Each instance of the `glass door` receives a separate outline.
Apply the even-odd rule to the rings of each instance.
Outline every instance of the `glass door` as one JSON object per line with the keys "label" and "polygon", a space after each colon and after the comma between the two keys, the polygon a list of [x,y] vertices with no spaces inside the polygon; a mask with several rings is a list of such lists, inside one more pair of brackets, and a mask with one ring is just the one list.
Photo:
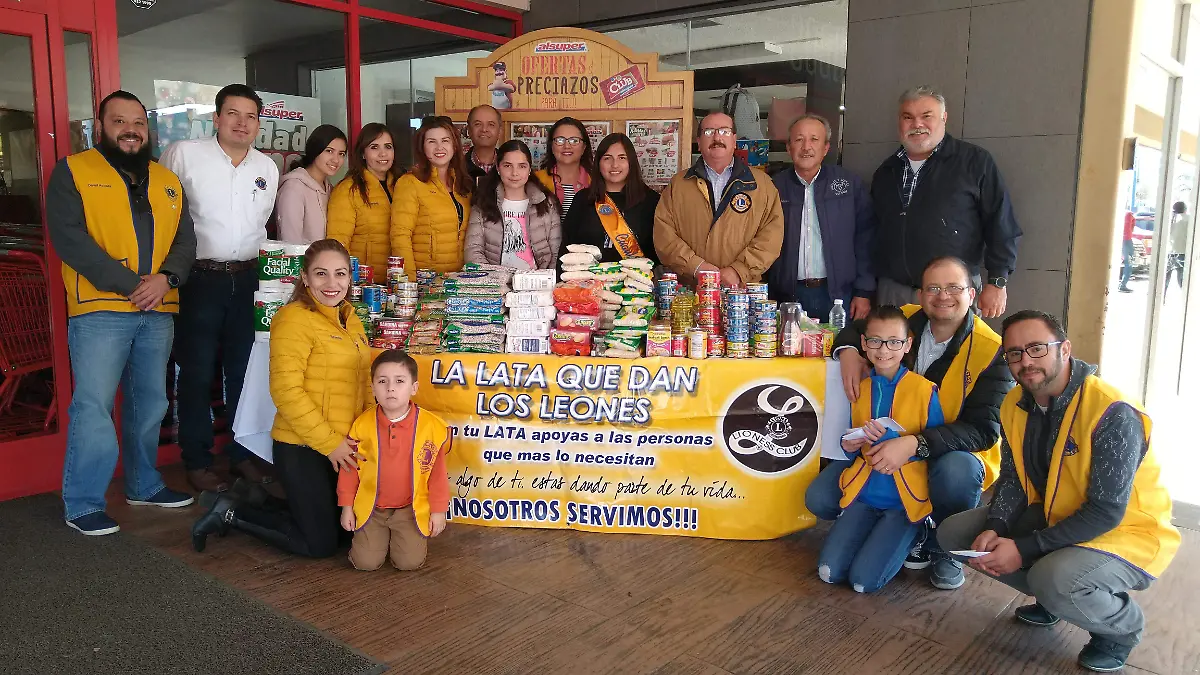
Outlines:
{"label": "glass door", "polygon": [[[56,378],[51,297],[58,265],[48,263],[44,222],[44,187],[57,157],[46,15],[0,8],[0,476],[31,478],[29,456],[46,449],[60,435],[60,400],[70,392],[59,391],[70,381],[67,372]],[[0,478],[0,497],[18,487]],[[45,469],[34,467],[34,471],[58,471],[53,462]]]}

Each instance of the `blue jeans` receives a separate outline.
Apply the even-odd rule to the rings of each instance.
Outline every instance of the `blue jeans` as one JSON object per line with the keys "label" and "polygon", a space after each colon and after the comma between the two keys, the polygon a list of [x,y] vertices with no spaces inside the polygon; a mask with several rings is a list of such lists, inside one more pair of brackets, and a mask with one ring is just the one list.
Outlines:
{"label": "blue jeans", "polygon": [[[177,407],[179,422],[179,442],[185,469],[192,470],[209,468],[214,462],[212,451],[214,444],[212,406],[214,381],[219,360],[224,375],[225,417],[232,427],[254,338],[254,315],[253,296],[258,287],[256,269],[233,273],[194,270],[180,290],[180,311],[177,321],[176,360],[178,364]],[[231,441],[226,449],[231,467],[251,456],[240,444]]]}
{"label": "blue jeans", "polygon": [[[981,499],[984,474],[983,464],[975,453],[952,451],[927,462],[930,496],[933,508],[933,521],[938,523],[955,514],[975,508]],[[810,483],[805,496],[806,508],[817,517],[824,520],[835,520],[841,511],[839,504],[842,495],[839,483],[840,473],[852,463],[848,460],[834,460]],[[936,538],[932,537],[927,542],[926,547],[932,550],[938,550]]]}
{"label": "blue jeans", "polygon": [[878,509],[856,500],[842,512],[835,522],[825,542],[819,557],[819,574],[823,581],[834,584],[849,582],[856,592],[871,593],[880,589],[897,574],[923,524],[910,522],[904,509]]}
{"label": "blue jeans", "polygon": [[[166,374],[173,338],[173,316],[160,312],[95,312],[70,318],[68,326],[68,341],[75,386],[69,410],[68,438],[63,474],[63,497],[66,519],[71,520],[106,509],[105,493],[116,468],[118,453],[122,453],[126,497],[137,500],[149,499],[165,487],[156,465],[160,428],[167,411]],[[112,414],[118,384],[123,392],[121,412],[122,439],[119,449]]]}
{"label": "blue jeans", "polygon": [[1128,288],[1128,283],[1131,277],[1132,271],[1132,260],[1134,253],[1134,246],[1132,240],[1126,240],[1122,242],[1122,267],[1120,275],[1119,288],[1123,289]]}
{"label": "blue jeans", "polygon": [[[794,294],[795,301],[801,303],[805,313],[810,317],[822,323],[827,322],[833,305],[833,300],[827,282],[817,287],[809,287],[796,283]],[[848,294],[843,300],[843,305],[847,313],[847,318],[849,323],[849,308],[852,296]]]}

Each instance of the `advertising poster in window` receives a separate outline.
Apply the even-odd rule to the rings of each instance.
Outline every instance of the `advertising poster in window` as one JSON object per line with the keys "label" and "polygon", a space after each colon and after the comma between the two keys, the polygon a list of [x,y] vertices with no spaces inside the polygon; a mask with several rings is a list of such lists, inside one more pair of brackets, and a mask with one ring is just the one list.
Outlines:
{"label": "advertising poster in window", "polygon": [[586,121],[584,122],[593,152],[598,147],[603,138],[611,133],[611,123],[606,121]]}
{"label": "advertising poster in window", "polygon": [[[180,81],[154,80],[155,104],[150,113],[156,158],[171,143],[182,140],[208,137],[214,135],[213,117],[215,98],[222,86]],[[320,102],[317,98],[286,95],[262,91],[257,91],[264,103],[260,115],[260,129],[254,146],[273,159],[279,168],[281,176],[300,162],[310,131],[321,124]]]}
{"label": "advertising poster in window", "polygon": [[679,170],[680,162],[679,154],[681,151],[680,124],[679,120],[650,120],[644,121],[632,120],[627,123],[627,134],[633,142],[644,179],[648,185],[657,189],[665,187]]}
{"label": "advertising poster in window", "polygon": [[513,123],[510,128],[510,139],[524,141],[529,148],[532,156],[534,167],[540,167],[548,147],[548,137],[553,123]]}

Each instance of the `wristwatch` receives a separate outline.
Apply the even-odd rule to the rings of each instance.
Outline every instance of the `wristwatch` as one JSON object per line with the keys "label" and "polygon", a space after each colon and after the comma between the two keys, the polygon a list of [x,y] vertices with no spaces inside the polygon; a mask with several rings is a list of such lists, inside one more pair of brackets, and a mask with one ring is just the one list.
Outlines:
{"label": "wristwatch", "polygon": [[163,270],[159,271],[167,278],[168,284],[171,289],[175,289],[179,288],[180,284],[180,280],[178,276],[173,273]]}
{"label": "wristwatch", "polygon": [[917,456],[922,459],[929,459],[930,451],[927,441],[922,435],[918,434],[915,436],[917,444],[916,453]]}
{"label": "wristwatch", "polygon": [[989,284],[997,287],[1002,289],[1006,288],[1007,282],[1007,277],[994,277],[987,280]]}

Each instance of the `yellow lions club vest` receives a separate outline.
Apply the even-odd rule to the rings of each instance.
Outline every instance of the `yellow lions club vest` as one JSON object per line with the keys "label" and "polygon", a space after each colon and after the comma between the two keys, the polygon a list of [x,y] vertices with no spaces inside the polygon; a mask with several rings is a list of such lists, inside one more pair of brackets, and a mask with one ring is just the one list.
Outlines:
{"label": "yellow lions club vest", "polygon": [[[1094,376],[1089,376],[1068,405],[1052,451],[1046,488],[1047,499],[1032,485],[1025,468],[1023,446],[1028,414],[1017,405],[1022,395],[1020,386],[1010,391],[1001,408],[1001,421],[1012,452],[1016,470],[1030,505],[1042,502],[1047,523],[1051,526],[1078,511],[1085,500],[1092,466],[1092,436],[1103,415],[1114,403],[1123,402],[1133,406],[1142,415],[1147,439],[1151,432],[1151,420],[1136,404],[1125,399],[1117,389]],[[1172,502],[1160,479],[1161,470],[1151,443],[1136,473],[1125,514],[1116,528],[1079,545],[1113,555],[1139,568],[1152,577],[1159,577],[1175,555],[1182,539],[1171,523]]]}
{"label": "yellow lions club vest", "polygon": [[[930,381],[912,371],[907,371],[896,386],[889,415],[909,433],[916,433],[926,427],[930,400],[936,388]],[[932,506],[929,499],[927,467],[925,461],[914,461],[906,464],[892,474],[902,503],[911,522],[919,522],[932,513]],[[857,498],[866,484],[872,470],[870,464],[860,454],[848,468],[841,473],[840,482],[843,494],[840,504],[841,508],[846,508]],[[864,392],[852,406],[852,423],[858,428],[873,418],[872,410],[873,394]],[[871,377],[862,381],[868,387],[872,386]]]}
{"label": "yellow lions club vest", "polygon": [[[940,404],[942,408],[945,424],[954,423],[961,412],[966,398],[983,372],[988,368],[1002,348],[1002,338],[978,316],[972,315],[973,329],[959,349],[938,387]],[[983,490],[988,489],[999,476],[1000,462],[1000,439],[991,448],[976,453],[984,466],[985,472]],[[912,317],[922,306],[913,304],[901,308],[906,317]],[[914,343],[919,343],[921,336],[913,336]]]}
{"label": "yellow lions club vest", "polygon": [[[106,253],[126,267],[136,272],[141,268],[132,209],[126,181],[98,150],[94,148],[68,157],[67,163],[82,201],[86,226],[89,234]],[[175,238],[183,207],[183,190],[179,180],[172,172],[155,162],[150,162],[148,192],[154,222],[154,236],[150,273],[157,273],[166,257]],[[64,263],[62,273],[66,290],[69,317],[99,311],[138,312],[138,308],[122,295],[97,289],[87,279]],[[157,311],[173,313],[178,311],[178,289],[169,289]]]}
{"label": "yellow lions club vest", "polygon": [[[445,422],[435,415],[413,404],[411,413],[417,415],[412,445],[413,493],[413,510],[418,528],[427,538],[430,534],[429,521],[431,510],[428,497],[430,474],[438,454],[451,451],[452,437]],[[370,407],[356,419],[349,433],[350,437],[358,440],[357,453],[363,458],[359,465],[360,481],[353,507],[359,530],[373,513],[376,500],[380,462],[377,409],[378,405]]]}

